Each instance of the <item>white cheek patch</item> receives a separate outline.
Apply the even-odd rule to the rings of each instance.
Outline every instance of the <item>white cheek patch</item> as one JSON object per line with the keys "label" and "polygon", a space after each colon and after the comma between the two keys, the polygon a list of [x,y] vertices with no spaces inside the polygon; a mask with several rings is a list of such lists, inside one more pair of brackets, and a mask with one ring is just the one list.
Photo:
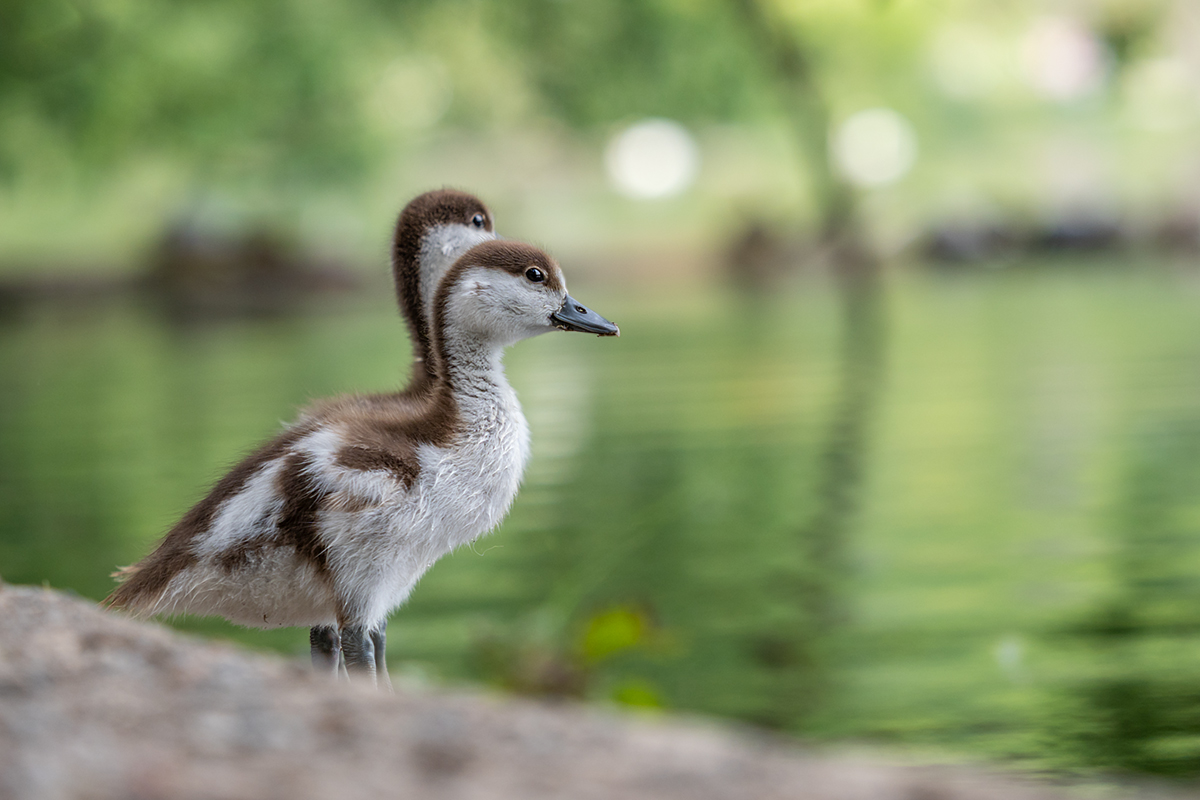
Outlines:
{"label": "white cheek patch", "polygon": [[424,311],[427,319],[431,318],[432,304],[439,284],[446,271],[467,251],[478,244],[498,238],[496,233],[459,224],[434,227],[427,232],[423,240],[419,258],[420,288]]}
{"label": "white cheek patch", "polygon": [[489,339],[505,345],[551,330],[550,315],[560,308],[565,295],[548,290],[539,284],[534,284],[524,277],[496,269],[474,267],[464,272],[450,298],[452,317],[457,325],[486,335]]}

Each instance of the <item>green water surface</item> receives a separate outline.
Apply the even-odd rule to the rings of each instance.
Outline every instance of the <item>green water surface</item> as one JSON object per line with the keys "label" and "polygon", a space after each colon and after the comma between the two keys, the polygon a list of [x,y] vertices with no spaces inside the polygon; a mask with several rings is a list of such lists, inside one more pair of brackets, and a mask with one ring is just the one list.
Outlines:
{"label": "green water surface", "polygon": [[[544,693],[729,716],[811,737],[864,740],[1071,770],[1098,768],[1200,775],[1200,279],[1192,269],[1048,263],[970,275],[890,274],[867,355],[848,346],[837,292],[819,281],[758,299],[710,289],[639,293],[614,285],[584,298],[623,328],[618,340],[555,333],[516,346],[506,360],[533,430],[533,459],[514,510],[499,532],[439,562],[390,622],[389,654],[396,671]],[[386,390],[401,381],[409,349],[385,292],[375,300],[279,319],[182,324],[135,302],[17,308],[0,321],[0,575],[9,582],[46,583],[98,600],[110,590],[112,569],[135,561],[233,463],[310,399],[349,390]],[[247,632],[215,621],[180,620],[181,627],[302,656],[308,644],[304,631]]]}

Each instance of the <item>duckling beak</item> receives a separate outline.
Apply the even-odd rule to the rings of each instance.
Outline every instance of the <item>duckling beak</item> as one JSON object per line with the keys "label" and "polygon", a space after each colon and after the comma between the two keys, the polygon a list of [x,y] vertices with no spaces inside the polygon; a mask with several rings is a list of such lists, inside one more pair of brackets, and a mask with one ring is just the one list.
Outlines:
{"label": "duckling beak", "polygon": [[561,330],[594,333],[600,336],[619,336],[619,330],[618,326],[585,307],[568,295],[561,308],[549,317],[555,327]]}

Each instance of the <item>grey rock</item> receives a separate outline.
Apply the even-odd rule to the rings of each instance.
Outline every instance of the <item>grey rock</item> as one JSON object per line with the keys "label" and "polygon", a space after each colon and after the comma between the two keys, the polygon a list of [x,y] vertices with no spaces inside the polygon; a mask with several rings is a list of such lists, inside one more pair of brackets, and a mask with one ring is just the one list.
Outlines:
{"label": "grey rock", "polygon": [[608,800],[805,799],[818,800],[1049,800],[1063,795],[1052,789],[964,769],[903,766],[806,751],[793,744],[693,721],[635,719],[586,707],[406,688],[389,695],[361,685],[333,684],[309,674],[307,665],[186,638],[159,626],[132,621],[55,591],[0,585],[0,798],[17,800],[192,799],[452,798],[466,800]]}

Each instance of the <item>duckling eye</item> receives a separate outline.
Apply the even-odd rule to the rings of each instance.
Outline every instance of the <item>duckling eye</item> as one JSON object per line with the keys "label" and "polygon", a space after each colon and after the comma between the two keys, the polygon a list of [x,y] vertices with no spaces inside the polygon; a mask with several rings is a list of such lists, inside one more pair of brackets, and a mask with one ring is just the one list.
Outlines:
{"label": "duckling eye", "polygon": [[481,213],[476,213],[472,218],[471,223],[477,228],[484,228],[486,221],[485,216]]}
{"label": "duckling eye", "polygon": [[543,282],[545,279],[545,275],[542,270],[535,267],[531,267],[525,272],[525,276],[531,281],[537,283]]}

